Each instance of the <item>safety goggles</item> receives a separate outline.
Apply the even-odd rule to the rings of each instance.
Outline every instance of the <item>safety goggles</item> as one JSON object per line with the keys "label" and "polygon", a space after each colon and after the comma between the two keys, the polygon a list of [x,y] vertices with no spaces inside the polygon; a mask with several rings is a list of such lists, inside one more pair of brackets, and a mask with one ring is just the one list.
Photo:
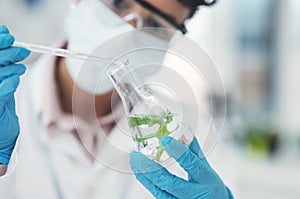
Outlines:
{"label": "safety goggles", "polygon": [[[150,27],[155,28],[161,28],[165,29],[178,30],[185,34],[188,32],[184,24],[180,24],[176,22],[175,18],[163,12],[158,8],[143,0],[100,0],[105,4],[113,11],[121,17],[128,22],[134,20],[136,28],[146,28]],[[142,7],[148,11],[147,13],[140,14],[136,11],[138,7]]]}

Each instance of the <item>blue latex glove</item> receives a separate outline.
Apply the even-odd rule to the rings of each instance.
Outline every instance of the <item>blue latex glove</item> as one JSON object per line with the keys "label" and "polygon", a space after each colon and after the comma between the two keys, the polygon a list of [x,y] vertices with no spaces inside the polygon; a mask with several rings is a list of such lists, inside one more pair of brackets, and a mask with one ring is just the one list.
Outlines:
{"label": "blue latex glove", "polygon": [[14,39],[12,35],[10,35],[8,29],[4,26],[0,26],[0,163],[6,165],[8,164],[18,136],[19,132],[19,127],[18,118],[15,111],[15,104],[14,93],[19,83],[19,76],[25,72],[25,66],[21,64],[16,64],[14,63],[19,62],[26,58],[30,53],[27,49],[16,47],[11,47],[14,42]]}
{"label": "blue latex glove", "polygon": [[130,161],[131,167],[135,174],[137,179],[152,193],[154,197],[161,199],[169,199],[173,198],[184,199],[229,199],[233,197],[229,189],[224,184],[220,178],[210,166],[205,158],[204,158],[199,145],[195,138],[189,147],[189,148],[170,137],[163,137],[161,141],[163,146],[170,156],[174,158],[184,170],[188,173],[189,177],[188,181],[178,177],[172,174],[159,164],[149,159],[141,153],[136,152],[132,152]]}

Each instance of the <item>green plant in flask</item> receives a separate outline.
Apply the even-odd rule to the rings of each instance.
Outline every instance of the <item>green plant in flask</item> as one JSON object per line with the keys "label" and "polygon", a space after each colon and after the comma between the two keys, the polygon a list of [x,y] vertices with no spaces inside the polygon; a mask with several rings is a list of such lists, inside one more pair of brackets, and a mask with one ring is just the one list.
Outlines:
{"label": "green plant in flask", "polygon": [[136,137],[136,142],[141,143],[147,140],[152,138],[156,138],[158,142],[158,146],[156,146],[157,152],[156,156],[154,159],[158,161],[159,161],[162,154],[164,150],[161,143],[161,139],[163,136],[167,136],[177,129],[177,128],[171,131],[168,129],[168,125],[172,122],[173,118],[173,116],[169,111],[167,112],[166,112],[162,115],[152,115],[138,114],[134,114],[128,117],[129,126],[133,129],[137,128],[136,130],[138,131],[138,127],[144,126],[149,127],[151,127],[155,125],[159,125],[158,129],[154,133],[147,135],[143,137]]}
{"label": "green plant in flask", "polygon": [[191,143],[193,136],[192,132],[188,131],[178,122],[176,118],[178,115],[173,113],[161,103],[157,97],[152,92],[136,75],[125,66],[119,66],[109,73],[110,78],[114,86],[122,101],[126,114],[132,137],[136,145],[136,150],[141,152],[150,158],[160,162],[167,160],[170,157],[165,153],[161,143],[161,138],[164,136],[171,136],[187,145]]}

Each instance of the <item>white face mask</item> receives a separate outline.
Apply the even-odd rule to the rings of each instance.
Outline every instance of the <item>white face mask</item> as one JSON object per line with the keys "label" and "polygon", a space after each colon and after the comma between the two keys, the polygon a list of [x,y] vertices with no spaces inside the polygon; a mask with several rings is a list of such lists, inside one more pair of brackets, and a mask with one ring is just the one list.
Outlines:
{"label": "white face mask", "polygon": [[[136,51],[135,53],[124,56],[125,59],[129,59],[130,63],[129,67],[137,67],[143,64],[155,63],[157,64],[162,63],[164,56],[163,50],[166,50],[168,43],[142,31],[138,31],[132,26],[126,22],[112,11],[99,0],[82,0],[73,11],[72,10],[65,20],[65,30],[67,34],[68,42],[68,49],[74,51],[89,54],[93,53],[93,56],[105,57],[110,58],[114,58],[129,51],[147,47],[159,49],[163,49],[158,52],[152,50]],[[66,58],[67,69],[71,77],[78,87],[91,94],[100,95],[114,89],[108,78],[102,74],[107,65],[104,63],[100,64],[96,64],[92,62],[86,62],[70,58]],[[149,67],[140,75],[148,76],[158,71],[159,67]],[[101,84],[99,84],[99,79],[101,79]]]}

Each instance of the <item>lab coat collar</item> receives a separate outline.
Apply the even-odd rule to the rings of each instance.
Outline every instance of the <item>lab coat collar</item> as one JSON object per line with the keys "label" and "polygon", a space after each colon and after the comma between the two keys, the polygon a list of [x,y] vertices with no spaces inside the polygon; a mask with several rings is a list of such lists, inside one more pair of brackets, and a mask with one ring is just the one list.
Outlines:
{"label": "lab coat collar", "polygon": [[126,117],[122,117],[107,137],[105,137],[105,141],[103,146],[99,154],[96,155],[96,161],[101,164],[97,164],[97,167],[103,167],[103,166],[114,170],[118,172],[127,173],[132,173],[131,169],[129,164],[130,152],[134,151],[134,143],[128,128],[127,119]]}

